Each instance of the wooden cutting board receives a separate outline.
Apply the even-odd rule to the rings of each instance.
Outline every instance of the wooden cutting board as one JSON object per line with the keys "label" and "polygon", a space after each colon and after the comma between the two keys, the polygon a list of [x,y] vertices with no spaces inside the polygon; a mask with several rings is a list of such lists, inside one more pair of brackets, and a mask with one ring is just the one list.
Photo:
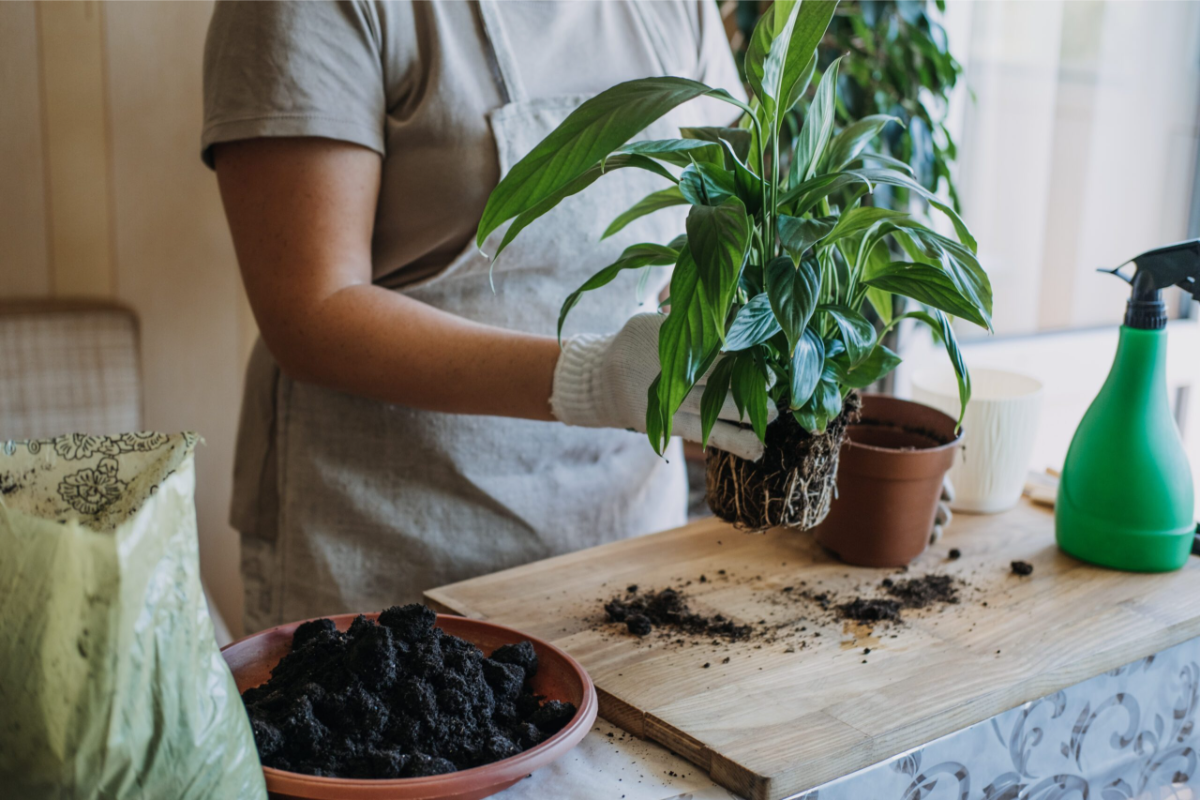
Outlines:
{"label": "wooden cutting board", "polygon": [[[581,661],[596,681],[602,716],[634,734],[657,741],[704,769],[715,781],[753,800],[777,800],[836,778],[1108,670],[1200,635],[1200,585],[1195,558],[1180,572],[1161,575],[1128,574],[1091,567],[1060,553],[1054,545],[1052,512],[1023,503],[1011,512],[993,516],[956,515],[945,538],[910,566],[908,578],[935,571],[958,576],[966,582],[960,604],[907,612],[902,625],[845,623],[805,596],[828,592],[834,603],[858,596],[884,596],[881,579],[906,577],[894,571],[846,567],[816,545],[811,535],[781,531],[749,536],[713,520],[555,558],[430,591],[426,597],[441,609],[509,625],[557,643]],[[653,589],[683,585],[694,611],[722,614],[738,622],[777,626],[775,639],[716,644],[690,638],[682,645],[658,631],[642,640],[603,620],[602,603],[631,584]],[[1009,562],[1020,559],[1035,566],[1030,577],[1012,575]],[[946,557],[952,547],[963,553],[956,561]]]}

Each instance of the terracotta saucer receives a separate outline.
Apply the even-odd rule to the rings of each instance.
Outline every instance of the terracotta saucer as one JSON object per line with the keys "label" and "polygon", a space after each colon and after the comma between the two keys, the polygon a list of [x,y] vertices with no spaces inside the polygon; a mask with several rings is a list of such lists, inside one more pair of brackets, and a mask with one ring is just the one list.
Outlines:
{"label": "terracotta saucer", "polygon": [[[545,741],[517,755],[484,766],[433,777],[376,780],[317,777],[265,767],[263,771],[272,798],[300,798],[308,800],[479,800],[509,787],[536,770],[563,756],[583,739],[595,722],[598,706],[594,685],[582,666],[565,652],[549,643],[504,626],[455,616],[438,615],[436,625],[445,632],[473,643],[487,655],[502,645],[528,640],[533,644],[540,663],[532,687],[547,698],[574,703],[579,710],[568,725]],[[303,622],[295,622],[253,634],[221,649],[241,693],[268,680],[272,668],[290,651],[294,631]],[[340,630],[346,630],[357,614],[330,616]],[[364,615],[374,620],[379,614]]]}

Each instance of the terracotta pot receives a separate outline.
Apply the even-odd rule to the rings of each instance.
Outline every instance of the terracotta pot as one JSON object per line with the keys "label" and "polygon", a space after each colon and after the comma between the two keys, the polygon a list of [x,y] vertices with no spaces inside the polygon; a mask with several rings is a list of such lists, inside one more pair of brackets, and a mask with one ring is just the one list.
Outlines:
{"label": "terracotta pot", "polygon": [[[535,691],[547,698],[572,702],[578,711],[568,725],[545,741],[517,755],[479,767],[431,777],[377,780],[319,777],[270,768],[263,769],[270,798],[276,800],[291,798],[318,800],[479,800],[506,788],[565,754],[582,740],[590,730],[597,716],[598,703],[593,683],[581,665],[558,647],[510,628],[478,620],[438,614],[436,627],[476,645],[487,655],[501,645],[530,640],[537,654],[539,665],[532,684]],[[263,683],[270,677],[270,671],[291,649],[293,634],[301,621],[256,633],[222,648],[222,653],[233,675],[239,693]],[[357,614],[330,616],[339,630],[346,631]],[[374,620],[378,613],[364,615]]]}
{"label": "terracotta pot", "polygon": [[931,407],[885,395],[864,394],[860,420],[848,427],[841,453],[837,481],[837,496],[827,517],[814,531],[819,542],[849,564],[872,567],[897,567],[905,565],[924,551],[929,541],[943,480],[962,441],[961,431],[955,434],[955,419]]}

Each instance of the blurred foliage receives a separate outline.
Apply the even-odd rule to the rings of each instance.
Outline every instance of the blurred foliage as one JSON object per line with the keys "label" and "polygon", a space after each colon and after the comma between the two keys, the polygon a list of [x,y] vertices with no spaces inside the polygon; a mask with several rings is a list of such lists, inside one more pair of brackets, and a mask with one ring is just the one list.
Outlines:
{"label": "blurred foliage", "polygon": [[[909,164],[917,181],[935,193],[944,188],[956,211],[960,205],[949,167],[958,155],[956,145],[945,125],[949,96],[961,77],[962,67],[950,53],[947,35],[938,18],[944,9],[944,0],[843,0],[820,46],[818,66],[821,71],[837,56],[847,54],[839,76],[837,106],[840,124],[877,114],[890,114],[902,120],[903,126],[887,125],[872,149]],[[740,69],[745,57],[745,46],[758,19],[771,3],[758,0],[737,0],[733,18],[741,34],[733,39]],[[871,199],[871,204],[905,211],[909,202],[908,191],[881,187]],[[788,128],[792,135],[799,131],[818,80],[814,79],[806,97],[789,115]]]}

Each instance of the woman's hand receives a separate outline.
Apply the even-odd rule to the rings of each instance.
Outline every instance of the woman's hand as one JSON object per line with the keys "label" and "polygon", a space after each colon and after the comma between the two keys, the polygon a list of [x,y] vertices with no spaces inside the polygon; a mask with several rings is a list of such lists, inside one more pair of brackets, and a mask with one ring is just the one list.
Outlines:
{"label": "woman's hand", "polygon": [[[581,335],[566,340],[555,370],[550,404],[555,417],[568,425],[622,428],[645,432],[649,386],[659,372],[658,334],[665,317],[648,313],[633,316],[618,333],[605,336]],[[731,423],[739,420],[739,412],[731,397],[727,398],[709,437],[709,444],[755,462],[763,455],[763,445],[752,430]],[[701,441],[700,403],[706,381],[702,378],[685,399],[673,421],[675,433],[690,441]],[[769,404],[770,419],[778,416],[773,404]]]}

